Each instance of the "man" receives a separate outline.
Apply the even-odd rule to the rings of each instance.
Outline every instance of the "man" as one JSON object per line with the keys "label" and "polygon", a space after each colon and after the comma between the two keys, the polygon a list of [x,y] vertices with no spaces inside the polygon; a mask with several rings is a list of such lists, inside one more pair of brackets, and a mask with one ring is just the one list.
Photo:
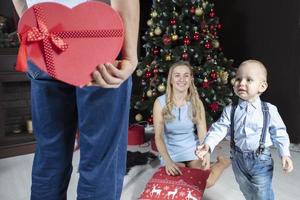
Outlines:
{"label": "man", "polygon": [[[87,87],[79,88],[55,80],[42,71],[29,60],[28,65],[28,75],[31,80],[31,90],[33,127],[37,143],[32,172],[31,200],[57,200],[66,199],[66,193],[72,170],[72,158],[76,129],[80,130],[80,158],[79,171],[80,175],[77,190],[78,200],[87,200],[91,199],[112,200],[120,199],[126,162],[127,133],[128,127],[129,107],[131,91],[131,75],[135,69],[138,61],[137,56],[137,48],[139,13],[139,0],[126,1],[122,0],[111,0],[111,6],[119,13],[123,20],[125,31],[125,37],[122,52],[122,59],[115,64],[107,63],[99,65],[92,75],[93,81]],[[70,0],[66,1],[52,0],[12,0],[20,17],[28,7],[41,2],[57,2],[72,7],[87,0]]]}

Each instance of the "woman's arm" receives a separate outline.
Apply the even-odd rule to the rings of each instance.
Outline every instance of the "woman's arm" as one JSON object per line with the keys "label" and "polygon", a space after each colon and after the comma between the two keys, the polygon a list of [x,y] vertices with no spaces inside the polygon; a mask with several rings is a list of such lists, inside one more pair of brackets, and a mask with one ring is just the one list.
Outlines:
{"label": "woman's arm", "polygon": [[207,130],[206,119],[205,111],[204,106],[201,101],[201,109],[203,112],[201,114],[201,120],[196,124],[197,128],[197,133],[200,144],[201,143],[203,142],[206,135]]}
{"label": "woman's arm", "polygon": [[170,157],[164,141],[164,122],[162,114],[162,108],[160,104],[158,99],[156,99],[155,103],[154,101],[153,114],[153,121],[155,136],[155,141],[157,148],[159,152],[163,158],[165,162],[172,161],[171,157]]}

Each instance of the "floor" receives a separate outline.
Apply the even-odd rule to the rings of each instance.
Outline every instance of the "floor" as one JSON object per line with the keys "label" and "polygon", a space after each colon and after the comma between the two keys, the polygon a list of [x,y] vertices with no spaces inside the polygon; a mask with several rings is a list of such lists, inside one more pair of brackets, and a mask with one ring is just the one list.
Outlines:
{"label": "floor", "polygon": [[[31,181],[30,177],[33,155],[33,154],[3,159],[0,159],[0,200],[28,200],[30,195],[30,187]],[[294,163],[294,171],[289,174],[284,173],[281,168],[280,161],[274,149],[273,152],[273,157],[275,161],[275,166],[273,184],[275,195],[277,200],[295,200],[299,199],[300,191],[299,192],[300,180],[300,149],[299,145],[294,145],[292,148],[292,156]],[[121,200],[135,200],[137,199],[154,172],[159,166],[158,160],[156,159],[149,164],[133,167],[125,178]],[[234,179],[231,167],[229,167],[223,174],[219,181],[211,188],[205,190],[204,196],[203,200],[233,200],[231,199],[242,200],[244,199]],[[78,177],[76,170],[78,166],[79,157],[79,153],[78,151],[74,153],[74,158],[73,162],[74,168],[68,192],[68,199],[72,200],[76,200],[76,188]],[[223,142],[213,154],[212,159],[215,159],[216,154],[223,154],[228,155],[229,150],[228,146],[228,142]],[[149,150],[149,145],[146,144],[142,146],[130,146],[129,150],[134,151],[139,150],[144,152]]]}

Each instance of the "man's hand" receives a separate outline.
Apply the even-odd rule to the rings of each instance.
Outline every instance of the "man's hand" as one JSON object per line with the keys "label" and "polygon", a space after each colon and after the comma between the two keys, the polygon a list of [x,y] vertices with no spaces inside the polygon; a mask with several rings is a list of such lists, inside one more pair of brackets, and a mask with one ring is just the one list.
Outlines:
{"label": "man's hand", "polygon": [[200,145],[197,147],[196,152],[195,152],[197,156],[198,156],[200,160],[204,160],[204,156],[209,152],[209,146],[207,144],[203,144],[201,145]]}
{"label": "man's hand", "polygon": [[136,67],[137,63],[138,62],[132,62],[126,59],[120,61],[116,61],[113,65],[112,63],[108,63],[102,64],[97,66],[97,68],[92,74],[93,81],[86,86],[99,86],[105,88],[118,88],[123,82],[127,80],[129,76],[133,73]]}

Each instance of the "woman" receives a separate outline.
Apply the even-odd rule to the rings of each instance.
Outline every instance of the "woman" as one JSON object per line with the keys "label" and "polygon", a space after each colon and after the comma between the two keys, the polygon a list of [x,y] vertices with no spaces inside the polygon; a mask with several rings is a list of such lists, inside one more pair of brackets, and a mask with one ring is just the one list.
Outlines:
{"label": "woman", "polygon": [[[197,90],[194,83],[192,68],[188,62],[180,61],[171,66],[169,72],[168,76],[166,94],[157,98],[154,104],[153,113],[155,136],[155,140],[160,156],[161,165],[165,165],[166,174],[174,176],[182,174],[179,167],[186,167],[204,169],[210,169],[209,156],[201,162],[195,154],[196,148],[200,141],[203,141],[206,131],[206,125],[205,112],[203,104],[199,97]],[[207,188],[213,185],[222,173],[224,169],[228,167],[230,163],[229,159],[219,156],[217,161],[211,168],[211,172],[206,185]],[[197,131],[197,136],[195,133],[195,126]]]}

